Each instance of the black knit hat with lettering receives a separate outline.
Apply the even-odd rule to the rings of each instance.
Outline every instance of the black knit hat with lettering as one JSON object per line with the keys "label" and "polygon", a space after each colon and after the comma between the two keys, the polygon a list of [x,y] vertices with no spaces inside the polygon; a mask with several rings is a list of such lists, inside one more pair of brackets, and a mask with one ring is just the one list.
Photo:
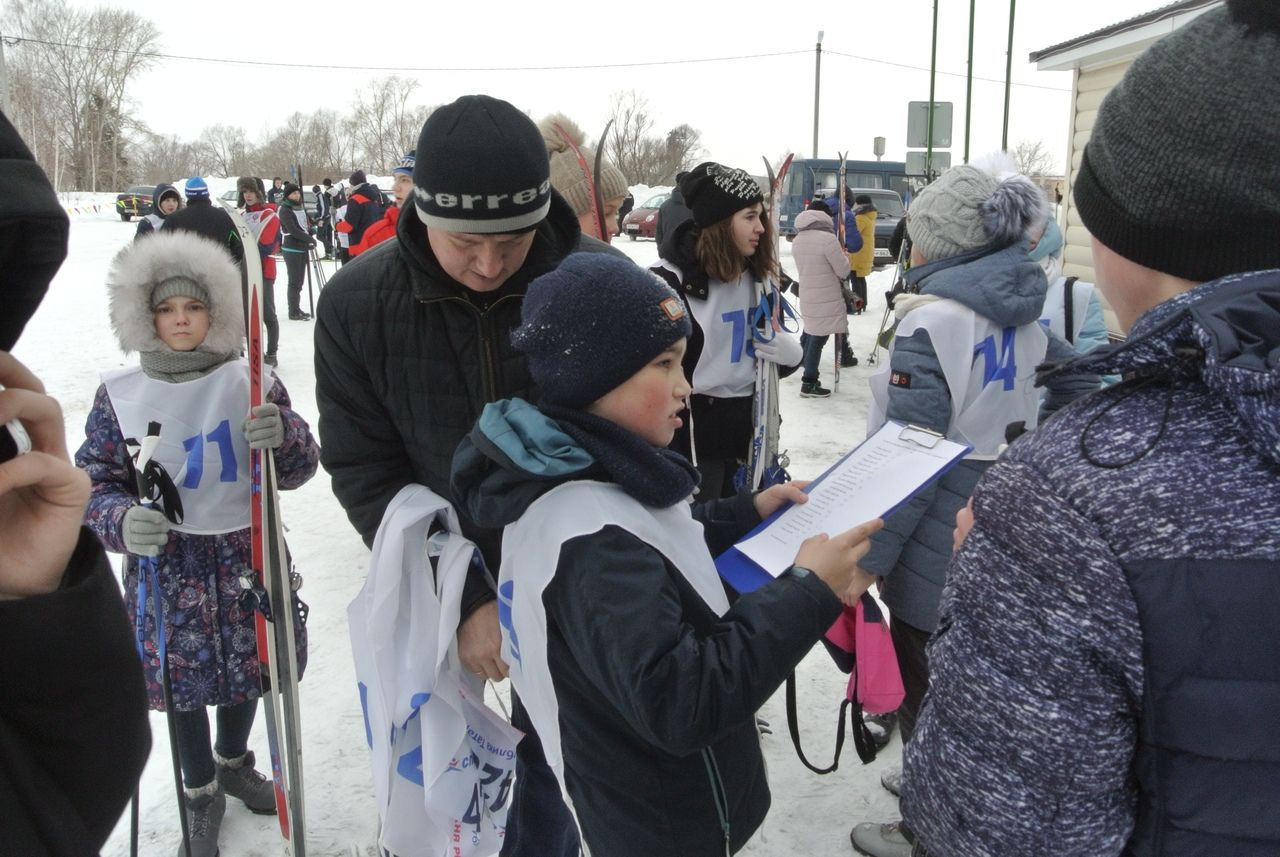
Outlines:
{"label": "black knit hat with lettering", "polygon": [[724,166],[714,162],[704,162],[691,170],[678,182],[681,192],[697,226],[704,228],[731,217],[737,212],[752,205],[763,202],[763,194],[759,185],[753,177],[743,170]]}
{"label": "black knit hat with lettering", "polygon": [[537,227],[548,214],[551,196],[550,167],[542,135],[532,120],[508,102],[485,95],[468,95],[435,110],[423,125],[416,149],[416,161],[413,172],[415,206],[420,220],[429,228],[455,232],[483,234],[526,232]]}
{"label": "black knit hat with lettering", "polygon": [[1280,102],[1280,4],[1270,0],[1230,0],[1159,41],[1140,56],[1102,102],[1074,187],[1075,201],[1085,226],[1096,239],[1126,259],[1167,274],[1202,283],[1236,272],[1280,268],[1280,127],[1274,106]]}
{"label": "black knit hat with lettering", "polygon": [[512,332],[511,343],[528,357],[529,370],[545,403],[583,409],[626,381],[662,352],[691,333],[691,324],[680,297],[660,278],[630,260],[603,254],[580,253],[569,256],[560,266],[532,281],[522,304],[522,325]]}

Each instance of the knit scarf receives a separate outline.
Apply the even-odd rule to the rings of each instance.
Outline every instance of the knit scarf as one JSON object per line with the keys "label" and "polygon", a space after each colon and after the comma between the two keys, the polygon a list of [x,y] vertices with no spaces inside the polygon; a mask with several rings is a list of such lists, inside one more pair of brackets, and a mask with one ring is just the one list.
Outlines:
{"label": "knit scarf", "polygon": [[542,403],[538,408],[554,421],[588,453],[629,496],[646,506],[665,508],[687,499],[699,484],[699,474],[688,460],[673,450],[657,447],[630,431],[611,421],[581,410]]}
{"label": "knit scarf", "polygon": [[236,354],[217,354],[199,351],[179,352],[166,350],[160,351],[140,352],[140,360],[141,368],[148,377],[170,383],[179,383],[198,379],[222,364],[238,358]]}

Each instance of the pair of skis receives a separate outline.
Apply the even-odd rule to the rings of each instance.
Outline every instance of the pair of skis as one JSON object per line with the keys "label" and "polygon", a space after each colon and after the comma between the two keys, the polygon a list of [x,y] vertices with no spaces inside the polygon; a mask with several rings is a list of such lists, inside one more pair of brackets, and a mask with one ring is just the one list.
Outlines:
{"label": "pair of skis", "polygon": [[[753,434],[746,471],[752,489],[762,489],[790,480],[786,470],[789,460],[785,452],[779,453],[780,417],[778,402],[778,371],[775,363],[757,357],[756,364],[756,380],[753,410]],[[775,262],[779,259],[779,237],[778,227],[780,212],[778,201],[782,186],[794,156],[788,153],[776,175],[768,159],[764,158],[770,189],[770,194],[766,214],[772,227],[772,237]],[[771,329],[773,336],[781,332],[782,293],[776,282],[761,282],[757,313],[760,321]],[[759,333],[758,325],[752,324],[753,333]]]}
{"label": "pair of skis", "polygon": [[[302,752],[292,578],[284,542],[273,450],[251,450],[251,512],[252,564],[257,578],[246,585],[249,601],[256,601],[256,629],[263,701],[278,819],[288,855],[305,857],[305,829]],[[259,254],[246,251],[242,273],[245,297],[251,408],[266,403],[269,386],[264,358],[263,323],[263,280]],[[239,211],[225,204],[245,248],[256,247],[256,240]]]}
{"label": "pair of skis", "polygon": [[599,185],[605,143],[613,122],[610,118],[597,142],[593,168],[589,167],[584,154],[567,130],[558,123],[554,125],[554,129],[575,156],[579,167],[587,183],[589,209],[598,230],[598,238],[606,243],[610,243],[610,232],[607,227],[605,203]]}

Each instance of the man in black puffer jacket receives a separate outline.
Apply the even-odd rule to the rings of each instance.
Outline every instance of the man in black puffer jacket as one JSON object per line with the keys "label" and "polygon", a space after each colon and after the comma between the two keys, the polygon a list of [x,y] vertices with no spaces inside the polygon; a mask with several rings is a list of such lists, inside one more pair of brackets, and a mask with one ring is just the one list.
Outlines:
{"label": "man in black puffer jacket", "polygon": [[[448,499],[452,455],[488,402],[515,396],[537,400],[524,356],[513,349],[509,332],[520,323],[522,301],[530,280],[556,267],[569,253],[603,244],[583,241],[574,210],[551,189],[548,155],[537,126],[511,104],[485,96],[467,96],[435,111],[423,126],[417,150],[412,205],[405,204],[394,241],[386,241],[344,266],[326,287],[316,308],[316,386],[323,465],[332,477],[333,489],[359,534],[371,545],[388,503],[405,484],[420,483]],[[517,780],[502,855],[577,855],[577,833],[533,734],[519,744]],[[495,596],[482,572],[467,579],[458,634],[459,655],[465,668],[498,681],[505,677]],[[496,578],[500,554],[501,531],[481,529],[461,515],[464,533],[478,544]],[[512,721],[526,733],[532,730],[518,701]]]}

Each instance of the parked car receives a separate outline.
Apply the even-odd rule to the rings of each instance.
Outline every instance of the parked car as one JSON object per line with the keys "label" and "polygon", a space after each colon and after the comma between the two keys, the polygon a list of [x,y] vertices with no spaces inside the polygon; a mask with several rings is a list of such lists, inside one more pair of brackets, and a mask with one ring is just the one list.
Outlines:
{"label": "parked car", "polygon": [[642,238],[654,239],[657,222],[658,209],[671,196],[668,191],[652,195],[646,199],[643,204],[632,209],[622,221],[622,229],[632,241]]}
{"label": "parked car", "polygon": [[129,222],[132,217],[142,217],[151,213],[152,197],[154,185],[131,187],[124,192],[117,194],[116,201],[116,209],[122,221]]}

